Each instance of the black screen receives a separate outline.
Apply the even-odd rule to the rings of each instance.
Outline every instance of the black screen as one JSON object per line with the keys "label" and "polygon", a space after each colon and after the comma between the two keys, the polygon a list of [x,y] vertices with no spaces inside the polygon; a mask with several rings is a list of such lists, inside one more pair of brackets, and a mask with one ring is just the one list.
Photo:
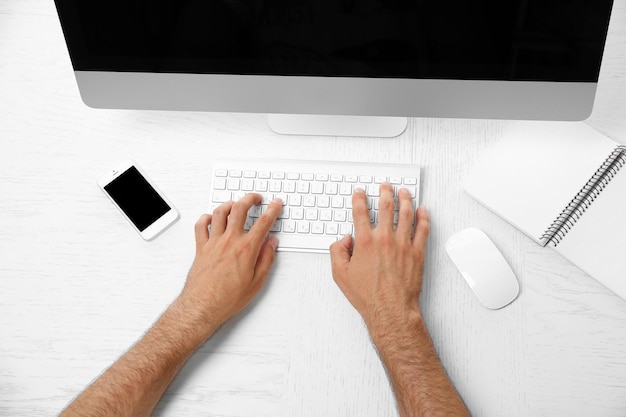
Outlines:
{"label": "black screen", "polygon": [[131,167],[104,187],[106,191],[126,214],[140,231],[144,230],[162,216],[170,210],[169,206],[139,172],[135,167]]}
{"label": "black screen", "polygon": [[596,82],[598,75],[613,0],[463,0],[441,1],[406,0],[133,0],[55,0],[75,70],[88,70],[232,74],[374,77],[397,78]]}

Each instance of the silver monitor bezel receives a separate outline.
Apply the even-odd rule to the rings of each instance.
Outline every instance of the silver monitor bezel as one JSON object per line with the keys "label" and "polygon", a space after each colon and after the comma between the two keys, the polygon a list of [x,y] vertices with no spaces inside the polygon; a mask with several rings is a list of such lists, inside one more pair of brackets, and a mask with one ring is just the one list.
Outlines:
{"label": "silver monitor bezel", "polygon": [[587,119],[592,112],[597,82],[551,82],[369,78],[234,75],[95,71],[74,71],[82,99],[88,106],[96,108],[235,112],[343,115],[502,119],[549,120],[577,121]]}

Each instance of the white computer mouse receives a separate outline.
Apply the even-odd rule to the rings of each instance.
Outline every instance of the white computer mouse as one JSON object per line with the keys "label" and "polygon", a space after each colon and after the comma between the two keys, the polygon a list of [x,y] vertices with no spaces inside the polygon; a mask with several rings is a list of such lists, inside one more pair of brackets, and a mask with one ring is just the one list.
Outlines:
{"label": "white computer mouse", "polygon": [[511,303],[519,293],[519,284],[511,268],[495,245],[485,233],[475,228],[468,228],[457,233],[448,239],[445,246],[448,254],[480,302],[490,309],[499,309]]}

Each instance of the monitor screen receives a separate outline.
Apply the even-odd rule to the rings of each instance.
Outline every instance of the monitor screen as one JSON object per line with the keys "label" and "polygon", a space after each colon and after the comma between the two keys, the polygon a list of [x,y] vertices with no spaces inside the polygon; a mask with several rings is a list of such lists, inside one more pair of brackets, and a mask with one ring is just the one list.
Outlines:
{"label": "monitor screen", "polygon": [[336,1],[320,0],[115,0],[99,1],[55,0],[75,71],[175,74],[204,74],[249,76],[413,80],[457,80],[571,83],[597,83],[612,4],[612,0],[498,0],[433,2],[401,0]]}

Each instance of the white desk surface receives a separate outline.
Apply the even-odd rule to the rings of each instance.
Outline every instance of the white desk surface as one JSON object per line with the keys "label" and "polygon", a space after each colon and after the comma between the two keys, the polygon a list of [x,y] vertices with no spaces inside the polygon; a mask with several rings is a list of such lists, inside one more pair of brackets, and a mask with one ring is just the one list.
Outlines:
{"label": "white desk surface", "polygon": [[[422,300],[427,324],[446,369],[474,416],[626,416],[626,303],[548,248],[542,248],[464,194],[458,184],[484,149],[498,140],[504,121],[411,119],[408,130],[397,139],[280,137],[268,131],[263,115],[101,110],[90,109],[81,102],[52,0],[0,0],[0,416],[53,416],[143,333],[181,289],[193,256],[193,224],[207,206],[212,157],[246,156],[414,163],[424,166],[422,202],[431,210],[432,227]],[[158,405],[155,416],[397,416],[394,400],[382,367],[361,321],[332,281],[328,255],[280,253],[264,290],[245,312],[227,324],[191,358]],[[152,243],[145,243],[126,223],[96,185],[97,178],[119,160],[129,157],[136,158],[182,213],[180,221]],[[520,298],[501,311],[483,309],[446,256],[443,243],[453,233],[470,225],[483,229],[503,252],[521,282]],[[594,113],[587,122],[623,144],[626,138],[626,0],[616,0]]]}

